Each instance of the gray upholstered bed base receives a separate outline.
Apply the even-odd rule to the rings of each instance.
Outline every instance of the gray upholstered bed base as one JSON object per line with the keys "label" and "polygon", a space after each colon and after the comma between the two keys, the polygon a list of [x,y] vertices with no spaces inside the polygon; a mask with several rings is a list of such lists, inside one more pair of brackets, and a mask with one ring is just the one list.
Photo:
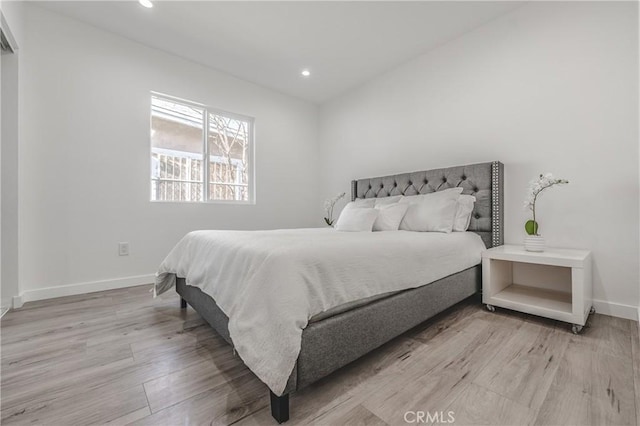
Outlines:
{"label": "gray upholstered bed base", "polygon": [[[288,420],[288,394],[315,382],[437,314],[476,293],[481,288],[481,269],[479,265],[417,288],[403,291],[344,312],[311,323],[303,330],[301,350],[283,396],[271,395],[271,412],[279,423]],[[479,234],[488,248],[503,244],[503,165],[498,162],[486,163],[353,181],[351,199],[422,194],[459,186],[464,188],[463,193],[475,195],[477,199],[469,230]],[[196,287],[187,286],[183,278],[177,278],[176,290],[227,342],[231,343],[228,330],[228,319],[213,299]]]}
{"label": "gray upholstered bed base", "polygon": [[[286,393],[302,388],[326,376],[334,371],[368,353],[392,339],[477,292],[481,286],[481,272],[480,265],[473,267],[423,286],[413,289],[403,291],[365,305],[310,324],[303,330],[301,350],[296,365],[287,385]],[[187,286],[183,278],[177,278],[176,290],[228,343],[232,344],[228,330],[228,319],[210,296],[204,293],[197,287]]]}

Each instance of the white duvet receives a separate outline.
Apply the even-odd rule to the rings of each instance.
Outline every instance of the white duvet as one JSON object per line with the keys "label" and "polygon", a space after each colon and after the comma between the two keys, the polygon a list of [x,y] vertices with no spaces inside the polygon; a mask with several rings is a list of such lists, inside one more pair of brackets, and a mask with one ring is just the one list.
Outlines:
{"label": "white duvet", "polygon": [[162,263],[157,274],[155,289],[158,295],[174,286],[176,276],[185,277],[187,285],[196,286],[213,298],[229,319],[229,333],[238,354],[249,368],[277,395],[282,394],[300,351],[302,331],[313,316],[346,303],[381,294],[421,286],[478,264],[485,246],[477,234],[469,232],[440,233],[399,231],[381,232],[339,232],[329,228],[262,231],[197,231],[187,234],[174,248]]}

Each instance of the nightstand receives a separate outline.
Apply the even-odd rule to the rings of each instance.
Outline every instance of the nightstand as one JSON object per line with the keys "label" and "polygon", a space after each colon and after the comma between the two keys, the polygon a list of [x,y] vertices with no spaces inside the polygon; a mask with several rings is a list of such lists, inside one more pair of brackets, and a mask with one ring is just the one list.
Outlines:
{"label": "nightstand", "polygon": [[522,246],[510,245],[503,245],[486,250],[482,255],[483,292],[482,299],[488,310],[494,311],[496,307],[500,307],[549,318],[573,324],[572,331],[576,334],[580,332],[585,324],[589,314],[595,312],[592,306],[592,283],[591,252],[586,250],[548,248],[543,252],[528,252]]}

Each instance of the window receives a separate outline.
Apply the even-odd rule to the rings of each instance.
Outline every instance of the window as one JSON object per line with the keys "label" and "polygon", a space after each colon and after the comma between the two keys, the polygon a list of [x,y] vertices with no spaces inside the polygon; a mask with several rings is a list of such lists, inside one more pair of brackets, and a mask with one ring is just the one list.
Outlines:
{"label": "window", "polygon": [[253,119],[235,114],[219,111],[194,103],[152,93],[151,100],[151,201],[197,202],[216,201],[248,203],[253,201]]}

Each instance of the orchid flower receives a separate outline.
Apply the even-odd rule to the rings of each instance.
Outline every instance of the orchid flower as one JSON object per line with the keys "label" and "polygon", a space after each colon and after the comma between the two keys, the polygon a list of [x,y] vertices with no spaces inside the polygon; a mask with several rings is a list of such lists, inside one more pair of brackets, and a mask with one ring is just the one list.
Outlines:
{"label": "orchid flower", "polygon": [[326,214],[324,219],[328,226],[333,226],[334,221],[333,216],[333,212],[335,204],[347,194],[344,192],[330,199],[325,200],[324,207]]}
{"label": "orchid flower", "polygon": [[528,208],[532,211],[533,219],[526,222],[525,227],[527,234],[532,235],[538,235],[538,224],[536,221],[536,203],[542,192],[547,189],[555,185],[563,184],[567,184],[570,182],[565,179],[557,179],[553,177],[552,173],[548,173],[544,174],[540,174],[538,179],[532,180],[529,185],[529,190],[526,198],[524,202],[524,208]]}

